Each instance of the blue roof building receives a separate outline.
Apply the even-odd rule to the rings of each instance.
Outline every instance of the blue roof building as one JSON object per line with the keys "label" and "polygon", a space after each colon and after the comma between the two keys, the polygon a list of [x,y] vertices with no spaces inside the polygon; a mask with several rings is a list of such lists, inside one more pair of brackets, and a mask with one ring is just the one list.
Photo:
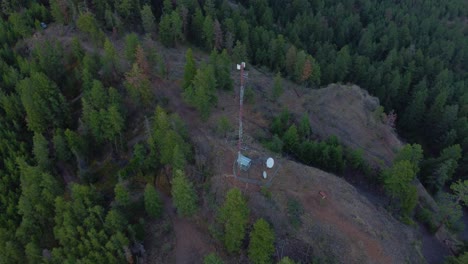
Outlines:
{"label": "blue roof building", "polygon": [[238,157],[237,162],[240,168],[241,169],[245,171],[248,170],[251,164],[251,159],[247,158],[249,157],[244,156],[240,153],[238,153]]}

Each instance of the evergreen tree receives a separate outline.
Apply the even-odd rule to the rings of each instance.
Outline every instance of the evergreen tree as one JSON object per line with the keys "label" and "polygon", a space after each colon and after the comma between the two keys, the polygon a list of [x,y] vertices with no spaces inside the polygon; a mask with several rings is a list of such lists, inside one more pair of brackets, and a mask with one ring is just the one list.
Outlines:
{"label": "evergreen tree", "polygon": [[134,63],[131,70],[124,75],[126,79],[124,85],[133,101],[137,105],[141,103],[146,106],[150,105],[154,98],[153,93],[151,89],[151,85],[150,81],[148,77],[142,70],[137,63]]}
{"label": "evergreen tree", "polygon": [[286,54],[285,65],[286,71],[289,76],[294,76],[295,72],[295,67],[297,59],[297,51],[295,47],[295,46],[292,45],[288,50]]}
{"label": "evergreen tree", "polygon": [[289,127],[289,129],[284,133],[283,137],[283,141],[288,152],[291,153],[295,153],[295,152],[297,149],[299,142],[299,138],[296,125],[294,124]]}
{"label": "evergreen tree", "polygon": [[76,261],[86,263],[122,263],[126,260],[123,248],[128,246],[130,242],[125,233],[126,221],[116,210],[110,210],[106,217],[106,210],[98,203],[99,199],[99,195],[95,190],[88,186],[73,184],[71,186],[71,197],[67,199],[63,197],[59,197],[55,199],[55,221],[54,234],[58,244],[52,249],[52,262],[62,262],[66,260],[70,262]]}
{"label": "evergreen tree", "polygon": [[341,82],[345,80],[350,69],[351,63],[351,58],[348,46],[343,46],[337,54],[337,56],[335,64],[336,72],[336,81]]}
{"label": "evergreen tree", "polygon": [[171,164],[173,169],[177,169],[182,170],[185,168],[186,162],[186,160],[183,151],[176,142],[174,149],[173,147],[172,160],[172,164]]}
{"label": "evergreen tree", "polygon": [[145,210],[149,216],[155,218],[160,217],[160,216],[162,212],[162,203],[159,195],[155,188],[151,185],[147,184],[145,188],[144,195]]}
{"label": "evergreen tree", "polygon": [[466,206],[468,205],[468,180],[463,180],[465,181],[458,180],[457,182],[453,183],[450,187],[454,194],[456,198],[456,202],[458,203],[462,202],[461,203]]}
{"label": "evergreen tree", "polygon": [[300,139],[309,139],[311,135],[312,131],[308,115],[307,114],[303,114],[300,121],[298,128],[298,134]]}
{"label": "evergreen tree", "polygon": [[402,117],[400,124],[404,127],[404,129],[408,131],[412,131],[412,134],[416,134],[420,128],[423,120],[426,107],[426,103],[428,96],[428,92],[427,88],[426,79],[424,79],[418,83],[415,88],[410,102],[407,106],[404,112],[405,113]]}
{"label": "evergreen tree", "polygon": [[70,11],[67,4],[64,0],[51,0],[50,3],[51,14],[54,19],[57,23],[65,24],[69,24],[70,15],[69,13]]}
{"label": "evergreen tree", "polygon": [[71,158],[71,154],[66,141],[63,130],[57,129],[55,132],[52,140],[55,152],[55,157],[60,161],[67,161]]}
{"label": "evergreen tree", "polygon": [[177,44],[178,41],[183,41],[184,37],[183,32],[182,33],[183,27],[182,20],[180,15],[177,11],[173,11],[171,14],[171,29],[173,41],[174,44]]}
{"label": "evergreen tree", "polygon": [[99,46],[102,45],[102,41],[104,37],[104,36],[103,32],[99,29],[98,24],[94,16],[91,12],[85,12],[80,15],[76,22],[78,29],[85,33],[87,33],[91,38],[94,43],[95,44]]}
{"label": "evergreen tree", "polygon": [[205,65],[198,69],[194,79],[191,87],[184,92],[184,95],[187,101],[194,106],[195,106],[200,113],[202,120],[207,120],[209,116],[211,111],[211,107],[215,104],[217,99],[215,93],[216,85],[216,81],[214,73],[213,65]]}
{"label": "evergreen tree", "polygon": [[115,186],[114,190],[115,200],[119,206],[126,207],[130,204],[130,195],[128,191],[125,186],[121,183],[117,183]]}
{"label": "evergreen tree", "polygon": [[119,66],[117,53],[114,46],[110,40],[106,38],[104,45],[104,54],[101,58],[102,69],[103,71],[104,77],[108,80],[112,80],[117,78],[117,74],[118,74],[120,70]]}
{"label": "evergreen tree", "polygon": [[272,99],[276,101],[282,94],[283,93],[282,80],[280,72],[278,72],[275,77],[272,91]]}
{"label": "evergreen tree", "polygon": [[17,235],[25,244],[30,241],[38,241],[42,239],[51,238],[50,228],[52,227],[53,219],[53,206],[55,198],[61,193],[61,189],[56,179],[49,174],[44,172],[38,167],[29,166],[23,159],[17,159],[18,166],[21,173],[21,195],[18,201],[18,212],[22,217],[20,225],[16,231]]}
{"label": "evergreen tree", "polygon": [[41,169],[45,170],[49,168],[50,167],[51,163],[49,152],[48,142],[47,140],[42,134],[38,133],[34,133],[33,140],[33,151],[37,164]]}
{"label": "evergreen tree", "polygon": [[233,50],[232,55],[232,60],[237,63],[240,62],[247,62],[248,58],[247,57],[247,51],[245,45],[240,42],[241,41],[236,41],[236,44]]}
{"label": "evergreen tree", "polygon": [[231,189],[227,192],[225,201],[219,212],[219,221],[223,224],[224,228],[224,243],[229,253],[237,252],[240,250],[241,244],[245,236],[246,227],[248,222],[249,214],[249,210],[246,203],[245,199],[241,193],[239,189],[233,188],[235,189]]}
{"label": "evergreen tree", "polygon": [[174,11],[167,14],[163,14],[159,26],[159,32],[161,41],[164,45],[168,47],[172,47],[176,45],[177,41],[183,40],[182,27],[182,21],[178,12]]}
{"label": "evergreen tree", "polygon": [[264,264],[271,263],[271,257],[273,254],[275,249],[274,244],[274,232],[271,228],[269,224],[264,219],[260,219],[255,222],[252,232],[250,234],[250,240],[248,254],[251,261],[256,264]]}
{"label": "evergreen tree", "polygon": [[420,164],[423,159],[423,151],[420,145],[416,144],[407,144],[400,150],[394,160],[395,163],[401,161],[406,160],[411,162],[413,171],[415,175],[418,175],[420,168]]}
{"label": "evergreen tree", "polygon": [[147,34],[151,34],[155,32],[156,28],[155,18],[151,9],[151,6],[147,4],[145,4],[140,12],[141,13],[141,17],[142,23],[144,29]]}
{"label": "evergreen tree", "polygon": [[132,63],[136,62],[135,61],[136,50],[139,45],[139,43],[138,36],[134,33],[129,33],[131,34],[127,34],[125,38],[125,55],[126,59],[130,61]]}
{"label": "evergreen tree", "polygon": [[210,16],[206,16],[203,25],[203,35],[204,45],[207,50],[211,50],[213,49],[214,41],[214,27],[212,18]]}
{"label": "evergreen tree", "polygon": [[231,131],[232,131],[232,126],[229,121],[229,120],[226,116],[222,116],[219,120],[218,122],[217,129],[218,134],[222,135],[223,137],[227,137],[227,133]]}
{"label": "evergreen tree", "polygon": [[173,179],[172,180],[172,188],[171,192],[173,199],[174,206],[176,207],[179,215],[184,216],[191,216],[196,212],[197,208],[196,202],[197,200],[197,195],[194,189],[193,184],[189,181],[181,170],[175,170]]}
{"label": "evergreen tree", "polygon": [[192,50],[188,47],[186,54],[186,63],[184,69],[184,77],[182,86],[184,90],[187,90],[192,84],[193,79],[195,78],[196,72],[196,66],[195,61],[193,57]]}
{"label": "evergreen tree", "polygon": [[57,86],[42,73],[33,72],[30,78],[27,78],[21,81],[17,84],[17,88],[21,97],[21,100],[27,115],[27,124],[29,129],[35,132],[40,133],[44,132],[48,128],[52,126],[57,128],[62,126],[65,124],[68,117],[68,107],[63,96],[60,92]]}
{"label": "evergreen tree", "polygon": [[216,19],[215,18],[214,25],[213,33],[214,35],[214,48],[219,51],[223,48],[223,33],[220,22]]}
{"label": "evergreen tree", "polygon": [[169,14],[163,14],[161,17],[159,25],[159,37],[162,44],[167,47],[171,47],[174,45],[171,30],[171,15]]}
{"label": "evergreen tree", "polygon": [[197,45],[199,46],[203,46],[203,31],[205,18],[200,8],[197,7],[194,14],[192,22],[192,28],[191,30],[192,34],[192,38]]}
{"label": "evergreen tree", "polygon": [[135,62],[142,71],[146,76],[150,76],[151,72],[151,68],[145,53],[143,49],[139,44],[136,48],[135,55]]}
{"label": "evergreen tree", "polygon": [[437,231],[444,225],[450,226],[454,226],[458,222],[459,222],[462,216],[463,216],[462,207],[457,201],[457,197],[455,195],[444,192],[440,192],[436,197],[436,201],[438,206],[438,213],[435,218],[439,225]]}
{"label": "evergreen tree", "polygon": [[217,53],[216,50],[213,50],[210,57],[210,62],[213,67],[217,86],[219,89],[228,90],[233,90],[233,81],[230,74],[231,68],[231,62],[228,55],[226,49],[220,54]]}
{"label": "evergreen tree", "polygon": [[390,168],[383,172],[384,186],[389,195],[394,199],[398,201],[401,207],[403,215],[409,216],[412,211],[416,205],[417,201],[417,192],[415,186],[411,185],[415,177],[415,174],[413,170],[413,165],[409,160],[404,160],[396,163]]}

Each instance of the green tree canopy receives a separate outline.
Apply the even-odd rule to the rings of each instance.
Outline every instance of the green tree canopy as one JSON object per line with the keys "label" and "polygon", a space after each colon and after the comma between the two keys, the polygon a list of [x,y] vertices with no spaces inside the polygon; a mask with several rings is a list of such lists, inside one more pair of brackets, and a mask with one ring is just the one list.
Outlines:
{"label": "green tree canopy", "polygon": [[217,102],[217,98],[215,94],[216,88],[216,79],[214,73],[214,69],[212,65],[204,65],[199,69],[198,69],[194,79],[191,87],[184,92],[184,97],[191,105],[195,106],[200,113],[202,120],[207,120],[210,114],[212,106]]}
{"label": "green tree canopy", "polygon": [[282,94],[283,92],[282,79],[281,74],[282,73],[278,72],[275,77],[272,91],[272,99],[276,101]]}
{"label": "green tree canopy", "polygon": [[151,217],[155,218],[160,217],[160,216],[162,212],[162,202],[158,193],[154,187],[150,184],[147,184],[145,188],[144,195],[144,199],[145,207],[147,214]]}
{"label": "green tree canopy", "polygon": [[258,264],[264,264],[271,263],[271,257],[273,254],[275,249],[274,246],[274,242],[275,238],[274,233],[269,224],[264,219],[260,219],[255,222],[252,232],[250,234],[250,240],[248,254],[249,252],[249,258],[253,263]]}
{"label": "green tree canopy", "polygon": [[140,13],[141,13],[141,18],[143,27],[146,33],[150,34],[154,32],[156,28],[155,18],[151,9],[151,6],[147,4],[145,4],[142,9]]}
{"label": "green tree canopy", "polygon": [[383,171],[384,185],[385,189],[392,198],[397,200],[402,209],[402,213],[405,215],[409,215],[412,211],[416,205],[417,201],[417,192],[415,186],[412,185],[412,183],[415,178],[415,174],[413,170],[413,165],[409,160],[404,160],[396,163],[390,168]]}
{"label": "green tree canopy", "polygon": [[125,55],[126,59],[132,63],[136,62],[135,61],[136,50],[139,45],[139,41],[138,37],[136,33],[130,33],[125,36]]}
{"label": "green tree canopy", "polygon": [[192,82],[195,77],[197,69],[196,68],[196,64],[194,59],[193,56],[192,50],[188,47],[186,54],[186,63],[184,67],[184,77],[182,86],[184,90],[187,90],[192,84]]}
{"label": "green tree canopy", "polygon": [[218,217],[219,217],[219,221],[223,224],[224,228],[224,243],[229,253],[237,252],[240,250],[241,244],[244,238],[249,216],[249,209],[246,202],[244,197],[241,193],[239,189],[233,188],[227,192],[225,201],[220,209]]}
{"label": "green tree canopy", "polygon": [[25,78],[17,84],[17,89],[21,97],[21,100],[26,111],[28,128],[33,131],[39,133],[45,132],[50,127],[60,128],[66,123],[68,116],[68,107],[64,97],[59,90],[56,84],[49,79],[43,73],[33,72],[29,78]]}
{"label": "green tree canopy", "polygon": [[193,184],[189,181],[181,170],[175,170],[173,179],[172,180],[172,188],[171,192],[173,199],[174,206],[176,207],[179,215],[184,216],[191,216],[196,212],[197,208],[197,195],[194,189]]}

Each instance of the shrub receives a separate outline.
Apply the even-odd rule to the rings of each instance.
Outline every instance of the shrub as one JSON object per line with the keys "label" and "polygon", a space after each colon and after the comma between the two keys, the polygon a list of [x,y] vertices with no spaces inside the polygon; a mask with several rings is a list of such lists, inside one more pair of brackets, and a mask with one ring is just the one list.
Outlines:
{"label": "shrub", "polygon": [[301,226],[302,222],[301,217],[303,215],[304,211],[303,207],[301,203],[295,199],[289,199],[288,204],[288,214],[291,225],[296,229],[297,229]]}

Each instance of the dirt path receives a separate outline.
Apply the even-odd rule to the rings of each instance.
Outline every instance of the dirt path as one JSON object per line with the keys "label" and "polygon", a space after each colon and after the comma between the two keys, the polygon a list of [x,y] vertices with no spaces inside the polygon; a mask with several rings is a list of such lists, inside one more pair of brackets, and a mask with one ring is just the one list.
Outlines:
{"label": "dirt path", "polygon": [[328,198],[321,204],[321,197],[317,194],[308,196],[292,191],[287,191],[295,196],[298,196],[304,206],[305,212],[311,214],[314,218],[318,218],[322,222],[329,224],[336,228],[348,238],[360,246],[360,247],[368,257],[371,263],[393,263],[392,258],[384,253],[383,247],[379,241],[373,238],[368,234],[360,229],[357,225],[339,213],[340,211],[339,207],[333,203],[332,199]]}
{"label": "dirt path", "polygon": [[204,256],[214,251],[214,247],[209,244],[208,236],[206,232],[201,232],[191,221],[186,218],[182,218],[177,215],[175,209],[172,204],[172,200],[168,196],[163,196],[165,213],[169,216],[172,222],[176,239],[174,252],[175,256],[175,264],[184,264],[201,263]]}

